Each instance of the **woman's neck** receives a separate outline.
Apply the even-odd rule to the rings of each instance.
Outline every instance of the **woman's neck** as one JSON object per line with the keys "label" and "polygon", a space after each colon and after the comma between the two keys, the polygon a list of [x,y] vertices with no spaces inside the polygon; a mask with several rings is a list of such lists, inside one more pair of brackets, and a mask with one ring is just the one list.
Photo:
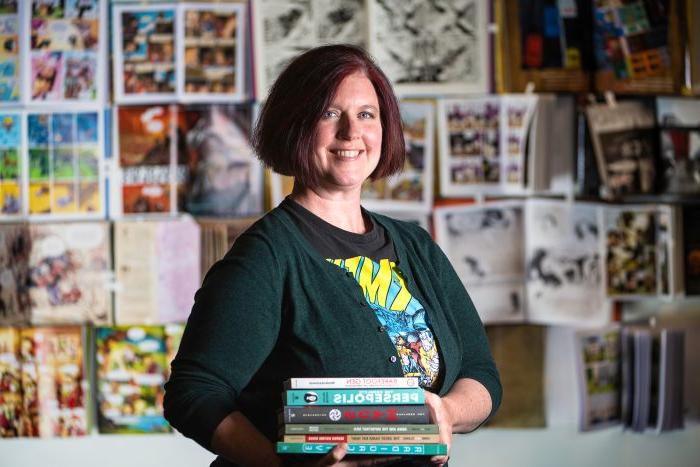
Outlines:
{"label": "woman's neck", "polygon": [[329,223],[341,229],[355,233],[365,233],[372,227],[368,220],[364,219],[361,208],[360,201],[360,193],[347,193],[343,192],[330,194],[322,192],[306,187],[302,187],[295,183],[294,188],[290,196],[290,198],[317,216]]}

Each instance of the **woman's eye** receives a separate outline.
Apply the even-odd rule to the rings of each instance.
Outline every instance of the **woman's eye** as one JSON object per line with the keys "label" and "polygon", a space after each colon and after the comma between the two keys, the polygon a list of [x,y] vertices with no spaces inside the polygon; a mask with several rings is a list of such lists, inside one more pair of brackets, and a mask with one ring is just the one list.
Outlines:
{"label": "woman's eye", "polygon": [[374,114],[370,112],[366,111],[362,111],[364,112],[360,112],[359,117],[362,119],[370,119],[374,118]]}
{"label": "woman's eye", "polygon": [[327,119],[337,116],[337,112],[330,110],[323,112],[322,118]]}

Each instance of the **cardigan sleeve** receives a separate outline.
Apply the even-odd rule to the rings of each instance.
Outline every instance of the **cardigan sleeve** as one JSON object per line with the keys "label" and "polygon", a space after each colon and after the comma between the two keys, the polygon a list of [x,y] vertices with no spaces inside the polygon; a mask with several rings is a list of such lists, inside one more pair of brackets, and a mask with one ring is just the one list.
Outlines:
{"label": "cardigan sleeve", "polygon": [[237,408],[237,397],[273,349],[280,329],[282,304],[280,268],[270,241],[258,233],[244,233],[236,242],[225,258],[215,264],[207,274],[201,287],[195,295],[195,302],[186,326],[177,356],[172,363],[171,376],[165,386],[164,410],[166,418],[172,426],[210,451],[212,437],[220,422]]}
{"label": "cardigan sleeve", "polygon": [[461,342],[462,350],[462,363],[458,378],[469,378],[480,382],[488,391],[491,397],[492,409],[489,417],[493,416],[500,405],[502,397],[502,387],[498,371],[491,353],[487,337],[481,320],[469,295],[449,260],[437,244],[430,240],[434,250],[431,256],[436,259],[435,264],[443,285],[446,302],[456,317],[455,321],[458,327],[457,331]]}

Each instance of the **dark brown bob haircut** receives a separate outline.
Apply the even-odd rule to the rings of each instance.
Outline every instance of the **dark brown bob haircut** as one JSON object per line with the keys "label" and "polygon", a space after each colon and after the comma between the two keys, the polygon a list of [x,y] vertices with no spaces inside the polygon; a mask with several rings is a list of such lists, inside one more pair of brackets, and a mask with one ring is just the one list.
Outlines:
{"label": "dark brown bob haircut", "polygon": [[350,45],[329,45],[312,49],[298,56],[287,66],[274,83],[259,116],[253,136],[253,146],[260,160],[277,173],[293,177],[304,186],[316,186],[319,182],[319,176],[312,155],[317,124],[330,104],[342,80],[355,72],[361,72],[370,80],[378,97],[382,136],[381,155],[377,166],[369,178],[375,180],[394,174],[403,168],[405,156],[405,146],[398,103],[388,79],[363,48]]}

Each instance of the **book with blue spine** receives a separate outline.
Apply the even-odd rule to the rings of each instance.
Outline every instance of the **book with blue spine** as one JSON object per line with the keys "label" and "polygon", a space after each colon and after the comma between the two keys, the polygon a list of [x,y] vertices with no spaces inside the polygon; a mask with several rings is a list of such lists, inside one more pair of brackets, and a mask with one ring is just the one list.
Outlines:
{"label": "book with blue spine", "polygon": [[414,404],[425,404],[424,389],[419,388],[390,388],[368,389],[326,389],[304,390],[287,390],[285,404],[293,406],[306,405],[351,405]]}
{"label": "book with blue spine", "polygon": [[[348,443],[347,448],[347,454],[386,455],[397,455],[404,456],[411,455],[422,456],[447,455],[447,446],[443,444],[372,444]],[[277,453],[284,454],[326,454],[338,444],[332,443],[295,443],[277,442]]]}

